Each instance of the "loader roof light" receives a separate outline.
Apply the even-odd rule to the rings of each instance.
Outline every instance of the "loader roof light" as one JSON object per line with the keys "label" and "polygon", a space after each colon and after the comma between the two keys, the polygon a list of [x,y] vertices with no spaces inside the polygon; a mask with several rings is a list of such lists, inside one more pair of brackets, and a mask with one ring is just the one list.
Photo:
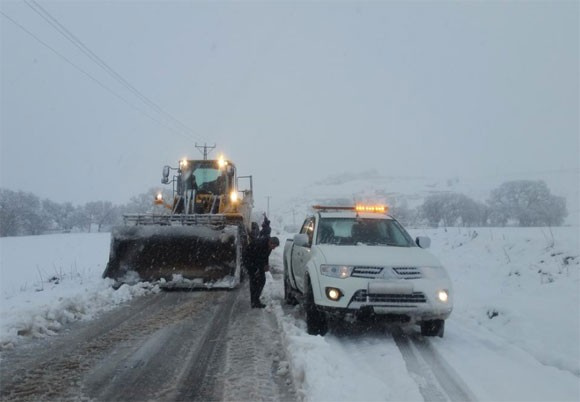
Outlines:
{"label": "loader roof light", "polygon": [[230,198],[231,202],[236,203],[238,200],[238,192],[235,190],[230,193]]}
{"label": "loader roof light", "polygon": [[227,165],[227,162],[222,153],[222,155],[219,156],[218,163],[219,168],[222,169]]}
{"label": "loader roof light", "polygon": [[156,194],[155,198],[154,203],[160,205],[158,204],[163,204],[163,196],[161,192],[160,192]]}
{"label": "loader roof light", "polygon": [[180,168],[186,168],[188,165],[188,160],[185,158],[184,158],[179,162]]}

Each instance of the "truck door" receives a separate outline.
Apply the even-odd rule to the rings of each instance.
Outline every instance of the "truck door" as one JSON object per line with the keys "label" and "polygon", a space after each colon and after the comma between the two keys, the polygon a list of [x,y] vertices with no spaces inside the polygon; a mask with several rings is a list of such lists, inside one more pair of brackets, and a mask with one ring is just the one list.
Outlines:
{"label": "truck door", "polygon": [[308,234],[309,242],[307,246],[302,246],[294,245],[292,249],[292,258],[291,262],[294,275],[295,284],[301,292],[304,292],[304,278],[306,267],[310,257],[314,230],[314,223],[315,225],[314,217],[306,219],[300,231],[301,234]]}

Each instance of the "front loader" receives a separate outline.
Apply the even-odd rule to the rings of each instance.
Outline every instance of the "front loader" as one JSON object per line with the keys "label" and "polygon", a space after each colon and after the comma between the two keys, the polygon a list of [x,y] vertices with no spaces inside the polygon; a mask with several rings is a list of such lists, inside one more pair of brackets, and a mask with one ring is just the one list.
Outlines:
{"label": "front loader", "polygon": [[[164,213],[124,214],[124,225],[113,228],[109,261],[103,275],[122,283],[134,283],[138,281],[158,281],[164,288],[234,288],[240,283],[242,275],[241,261],[251,227],[250,219],[253,205],[252,176],[237,177],[235,165],[221,157],[216,160],[181,160],[178,168],[163,167],[162,184],[173,184],[173,199],[168,202],[159,194],[155,200]],[[239,192],[238,179],[249,179],[249,189]],[[176,172],[170,180],[171,171]]]}

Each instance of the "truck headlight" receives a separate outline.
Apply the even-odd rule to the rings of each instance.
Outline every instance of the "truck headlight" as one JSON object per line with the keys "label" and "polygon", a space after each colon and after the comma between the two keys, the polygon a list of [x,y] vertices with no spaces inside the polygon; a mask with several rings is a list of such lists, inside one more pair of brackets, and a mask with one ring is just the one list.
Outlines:
{"label": "truck headlight", "polygon": [[447,290],[439,290],[437,294],[438,300],[442,302],[447,302],[449,297],[448,292]]}
{"label": "truck headlight", "polygon": [[330,300],[334,301],[338,301],[343,295],[342,291],[340,289],[328,287],[324,290],[326,290],[326,295]]}
{"label": "truck headlight", "polygon": [[332,277],[343,279],[349,277],[352,271],[352,266],[332,265],[326,265],[322,264],[324,265],[320,265],[320,271],[322,275]]}

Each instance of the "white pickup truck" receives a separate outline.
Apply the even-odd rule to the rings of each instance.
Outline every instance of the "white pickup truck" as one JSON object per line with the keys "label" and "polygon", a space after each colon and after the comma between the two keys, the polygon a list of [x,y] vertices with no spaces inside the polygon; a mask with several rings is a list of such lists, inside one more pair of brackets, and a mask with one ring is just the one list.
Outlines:
{"label": "white pickup truck", "polygon": [[388,215],[385,207],[332,207],[314,206],[315,213],[307,217],[299,233],[286,241],[283,255],[285,300],[289,304],[302,303],[305,309],[308,334],[323,335],[327,332],[329,315],[339,319],[348,318],[382,320],[399,323],[419,324],[424,336],[443,336],[445,319],[449,317],[453,307],[453,297],[450,280],[445,269],[435,257],[425,250],[430,244],[429,237],[419,237],[414,241],[398,221]]}

